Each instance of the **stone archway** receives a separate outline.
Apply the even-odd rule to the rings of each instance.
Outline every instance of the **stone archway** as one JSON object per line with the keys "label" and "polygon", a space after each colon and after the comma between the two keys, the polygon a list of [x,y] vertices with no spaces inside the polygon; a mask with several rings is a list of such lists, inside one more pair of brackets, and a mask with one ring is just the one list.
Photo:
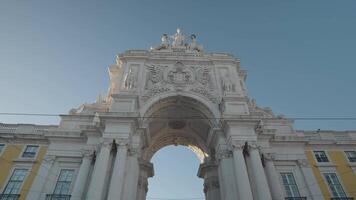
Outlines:
{"label": "stone archway", "polygon": [[[215,199],[213,198],[208,198],[208,190],[216,189],[214,196],[219,196],[218,183],[217,167],[214,162],[215,161],[213,148],[209,147],[209,134],[216,123],[215,118],[209,108],[199,101],[191,97],[179,95],[163,98],[161,99],[151,105],[143,115],[143,123],[146,128],[146,146],[142,149],[141,156],[143,163],[147,163],[141,168],[139,184],[145,183],[144,190],[140,191],[145,193],[144,195],[140,194],[140,200],[144,200],[147,189],[147,178],[153,175],[153,166],[150,161],[154,154],[161,149],[169,145],[180,145],[185,146],[194,152],[200,161],[201,165],[198,172],[199,177],[204,179],[204,191],[208,199]],[[214,182],[214,189],[211,185],[210,182]]]}

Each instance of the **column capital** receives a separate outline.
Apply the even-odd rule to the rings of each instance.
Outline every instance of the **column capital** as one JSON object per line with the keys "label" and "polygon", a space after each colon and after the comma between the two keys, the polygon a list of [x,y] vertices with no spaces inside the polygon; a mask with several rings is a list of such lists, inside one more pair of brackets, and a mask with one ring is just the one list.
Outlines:
{"label": "column capital", "polygon": [[112,146],[112,142],[110,141],[103,141],[101,144],[101,146],[105,148],[109,148],[109,150]]}
{"label": "column capital", "polygon": [[298,165],[302,167],[310,167],[310,164],[307,159],[298,159],[297,162]]}
{"label": "column capital", "polygon": [[218,151],[217,155],[217,159],[219,160],[228,158],[232,157],[232,151],[228,149],[222,149]]}
{"label": "column capital", "polygon": [[114,139],[117,146],[117,148],[122,148],[127,147],[129,143],[128,139]]}
{"label": "column capital", "polygon": [[139,156],[140,154],[140,149],[137,147],[130,147],[128,150],[129,157],[130,156]]}
{"label": "column capital", "polygon": [[50,163],[48,164],[53,164],[56,158],[56,156],[54,155],[46,155],[43,160],[43,162]]}
{"label": "column capital", "polygon": [[243,150],[244,146],[245,146],[244,142],[235,142],[231,144],[232,149],[235,150]]}
{"label": "column capital", "polygon": [[255,142],[250,142],[249,144],[249,148],[252,150],[260,150],[260,146]]}
{"label": "column capital", "polygon": [[84,159],[85,158],[90,158],[88,159],[92,158],[92,157],[94,153],[94,149],[83,149],[82,148],[81,153]]}
{"label": "column capital", "polygon": [[267,161],[274,161],[275,159],[275,153],[264,153],[264,159]]}

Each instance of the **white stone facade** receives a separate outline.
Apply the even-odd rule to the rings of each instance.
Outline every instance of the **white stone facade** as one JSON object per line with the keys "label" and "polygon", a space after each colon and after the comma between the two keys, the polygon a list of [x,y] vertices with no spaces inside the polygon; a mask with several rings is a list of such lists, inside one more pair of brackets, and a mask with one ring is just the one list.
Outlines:
{"label": "white stone facade", "polygon": [[[173,36],[163,35],[162,44],[149,50],[130,50],[117,56],[116,63],[109,67],[110,84],[107,97],[99,97],[94,104],[84,104],[65,115],[61,115],[61,123],[57,126],[42,126],[26,125],[24,133],[19,130],[25,125],[3,125],[0,130],[5,135],[17,134],[21,137],[34,134],[48,144],[48,151],[31,188],[34,192],[27,195],[27,200],[45,199],[46,194],[52,194],[56,177],[51,178],[52,174],[58,174],[58,170],[62,168],[75,169],[75,180],[71,186],[71,199],[80,200],[145,200],[148,188],[148,179],[154,175],[153,165],[149,162],[155,152],[168,145],[183,145],[195,152],[202,162],[197,175],[204,180],[204,191],[207,200],[246,200],[250,199],[263,200],[280,200],[286,197],[279,173],[285,171],[293,171],[302,197],[315,200],[324,199],[305,155],[305,148],[317,142],[324,142],[322,133],[297,132],[293,128],[293,121],[273,114],[269,108],[259,108],[254,101],[249,99],[245,85],[246,73],[240,66],[240,61],[229,54],[221,53],[204,53],[201,45],[196,44],[196,38],[193,34],[191,44],[186,45],[184,36],[179,31]],[[346,132],[349,144],[355,146],[356,132]],[[331,133],[332,141],[344,141],[346,138],[337,138]]]}

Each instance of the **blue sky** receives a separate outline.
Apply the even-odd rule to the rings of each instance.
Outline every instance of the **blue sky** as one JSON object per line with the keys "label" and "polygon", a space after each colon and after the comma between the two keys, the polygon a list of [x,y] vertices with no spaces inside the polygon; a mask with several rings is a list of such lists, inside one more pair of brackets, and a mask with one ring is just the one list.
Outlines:
{"label": "blue sky", "polygon": [[[198,36],[198,42],[204,46],[206,51],[225,52],[231,53],[240,58],[242,67],[248,71],[247,86],[251,97],[256,99],[258,105],[271,107],[275,113],[293,117],[356,117],[355,67],[356,47],[356,0],[293,1],[289,0],[261,1],[235,1],[189,0],[95,1],[23,1],[1,0],[0,5],[0,112],[41,113],[67,113],[72,107],[76,107],[85,102],[93,102],[98,94],[106,94],[108,85],[107,66],[114,63],[115,55],[128,49],[146,49],[160,42],[160,36],[164,33],[172,34],[178,26],[187,34],[194,33]],[[356,121],[295,121],[296,128],[312,130],[321,129],[333,129],[337,130],[356,129]],[[60,118],[51,117],[0,116],[0,122],[18,123],[57,124]],[[191,155],[180,148],[167,148],[158,153],[156,162],[163,166],[175,168],[163,159],[166,151],[185,159]],[[203,195],[199,193],[188,193],[189,197]],[[164,193],[157,192],[149,195],[159,197]],[[189,160],[187,166],[198,168]],[[178,176],[183,171],[176,168]],[[168,184],[160,184],[164,188]]]}

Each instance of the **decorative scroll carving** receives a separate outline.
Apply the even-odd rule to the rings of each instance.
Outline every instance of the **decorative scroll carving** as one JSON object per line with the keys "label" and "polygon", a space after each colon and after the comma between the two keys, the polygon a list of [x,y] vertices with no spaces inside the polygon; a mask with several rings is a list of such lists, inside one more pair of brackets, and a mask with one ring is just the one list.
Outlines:
{"label": "decorative scroll carving", "polygon": [[209,92],[206,88],[202,87],[199,87],[191,89],[191,91],[198,93],[204,96],[214,103],[219,103],[218,98]]}
{"label": "decorative scroll carving", "polygon": [[146,65],[146,69],[148,70],[147,77],[146,88],[151,88],[156,84],[163,80],[163,67],[159,65]]}
{"label": "decorative scroll carving", "polygon": [[206,67],[202,67],[202,68],[197,70],[197,79],[201,84],[205,86],[209,86],[209,84],[211,80],[210,69]]}

